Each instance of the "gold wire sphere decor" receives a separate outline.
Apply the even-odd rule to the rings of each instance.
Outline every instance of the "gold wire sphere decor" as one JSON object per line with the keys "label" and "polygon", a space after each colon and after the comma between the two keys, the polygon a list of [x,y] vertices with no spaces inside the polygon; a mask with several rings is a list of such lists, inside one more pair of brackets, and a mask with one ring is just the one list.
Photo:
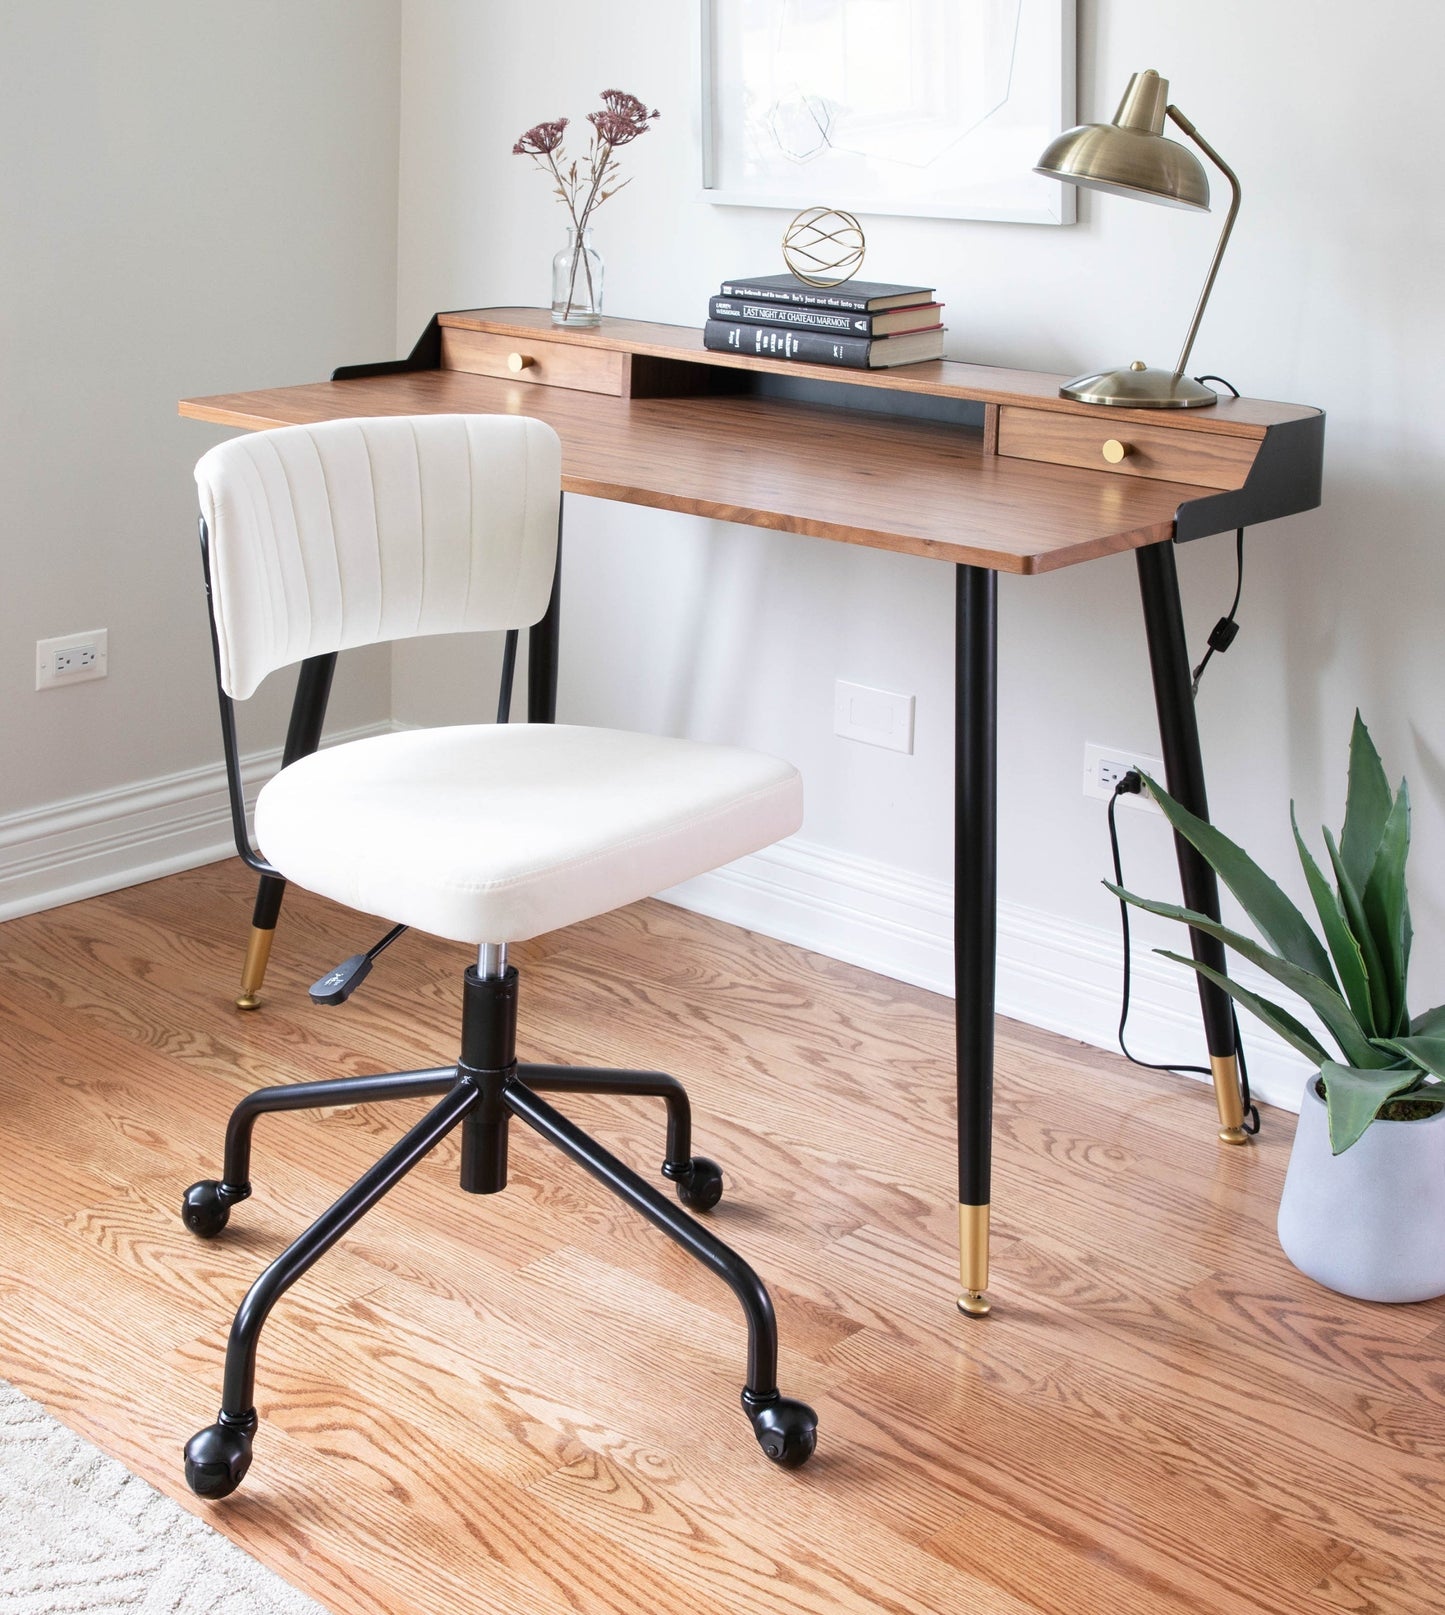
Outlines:
{"label": "gold wire sphere decor", "polygon": [[854,276],[862,266],[866,248],[865,234],[856,217],[844,211],[820,206],[804,210],[793,218],[784,233],[782,247],[785,263],[796,278],[813,287],[826,288],[838,285]]}

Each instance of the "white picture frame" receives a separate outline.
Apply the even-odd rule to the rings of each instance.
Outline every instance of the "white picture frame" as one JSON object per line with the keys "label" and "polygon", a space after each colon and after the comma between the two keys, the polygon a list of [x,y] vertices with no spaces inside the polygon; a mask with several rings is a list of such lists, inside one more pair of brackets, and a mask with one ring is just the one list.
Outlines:
{"label": "white picture frame", "polygon": [[797,209],[820,204],[862,215],[900,215],[1061,225],[1075,221],[1075,188],[1033,174],[1032,166],[1052,137],[1075,122],[1075,0],[700,0],[702,196],[716,205]]}

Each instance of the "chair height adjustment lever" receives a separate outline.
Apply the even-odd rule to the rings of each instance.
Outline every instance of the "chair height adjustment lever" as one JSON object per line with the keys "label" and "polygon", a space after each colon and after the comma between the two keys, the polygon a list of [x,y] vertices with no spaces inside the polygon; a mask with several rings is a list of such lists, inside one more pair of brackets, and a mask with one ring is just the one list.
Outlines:
{"label": "chair height adjustment lever", "polygon": [[368,951],[350,957],[318,979],[308,990],[310,999],[318,1005],[336,1005],[345,1002],[367,977],[377,956],[408,929],[407,925],[399,924],[391,929]]}

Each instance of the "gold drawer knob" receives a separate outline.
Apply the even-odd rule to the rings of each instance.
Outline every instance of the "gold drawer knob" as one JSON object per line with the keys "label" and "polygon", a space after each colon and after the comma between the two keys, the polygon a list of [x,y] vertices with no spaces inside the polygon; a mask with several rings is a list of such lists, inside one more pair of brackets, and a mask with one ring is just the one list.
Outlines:
{"label": "gold drawer knob", "polygon": [[1102,447],[1103,458],[1111,464],[1119,464],[1133,452],[1133,447],[1129,444],[1113,438],[1105,441]]}
{"label": "gold drawer knob", "polygon": [[536,361],[533,356],[519,352],[513,352],[508,356],[507,363],[508,368],[511,372],[519,374],[527,368],[535,365]]}

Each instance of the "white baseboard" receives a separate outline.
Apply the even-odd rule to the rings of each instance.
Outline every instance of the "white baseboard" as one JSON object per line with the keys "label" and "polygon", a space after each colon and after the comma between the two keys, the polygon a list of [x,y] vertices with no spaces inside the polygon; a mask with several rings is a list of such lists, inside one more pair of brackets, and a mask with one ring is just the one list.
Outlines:
{"label": "white baseboard", "polygon": [[[944,994],[953,994],[952,893],[951,885],[793,839],[661,894],[676,905]],[[1116,1052],[1122,960],[1120,933],[1068,921],[1018,904],[999,903],[996,1007],[1000,1014]],[[1129,1028],[1131,1048],[1142,1059],[1207,1064],[1194,975],[1135,947]],[[1301,1056],[1252,1020],[1242,1025],[1253,1093],[1258,1099],[1296,1112],[1309,1068]],[[1262,976],[1233,962],[1231,968],[1248,986],[1269,986]]]}
{"label": "white baseboard", "polygon": [[[0,817],[0,921],[40,911],[214,861],[235,854],[223,764],[216,763]],[[261,784],[280,767],[280,747],[247,755],[242,764],[249,806]],[[328,736],[328,744],[390,731],[390,723],[377,723]]]}

